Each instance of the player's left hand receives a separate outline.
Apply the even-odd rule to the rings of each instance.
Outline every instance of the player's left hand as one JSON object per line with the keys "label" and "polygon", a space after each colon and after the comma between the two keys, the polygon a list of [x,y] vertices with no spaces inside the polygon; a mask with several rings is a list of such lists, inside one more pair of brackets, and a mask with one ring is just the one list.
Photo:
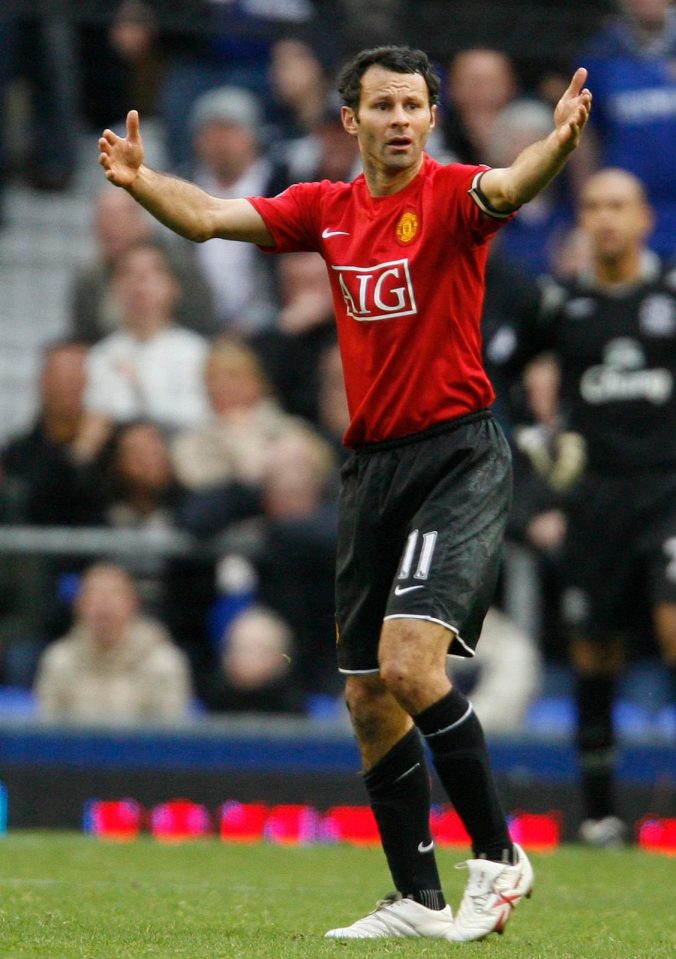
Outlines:
{"label": "player's left hand", "polygon": [[587,78],[587,70],[581,67],[576,70],[568,87],[557,104],[554,114],[555,126],[560,149],[568,153],[576,148],[591,111],[592,95],[590,90],[583,86]]}

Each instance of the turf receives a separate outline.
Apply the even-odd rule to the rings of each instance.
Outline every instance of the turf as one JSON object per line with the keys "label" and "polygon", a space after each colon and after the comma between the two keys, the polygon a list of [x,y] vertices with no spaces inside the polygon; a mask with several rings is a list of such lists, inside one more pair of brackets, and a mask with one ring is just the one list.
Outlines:
{"label": "turf", "polygon": [[[436,957],[453,953],[488,959],[675,959],[676,947],[673,901],[676,861],[635,851],[599,852],[566,846],[553,855],[533,857],[538,883],[532,900],[520,906],[505,935],[479,943],[456,945],[417,940],[394,940],[346,943],[322,939],[325,929],[352,920],[371,908],[376,899],[389,889],[381,854],[378,850],[319,846],[303,848],[225,845],[215,840],[171,846],[147,838],[127,844],[113,844],[71,833],[15,833],[0,842],[0,955],[5,959],[44,957],[51,959],[171,959],[296,959],[368,957]],[[457,856],[453,850],[440,851],[440,864],[447,894],[453,905],[459,900],[465,874],[451,868]]]}

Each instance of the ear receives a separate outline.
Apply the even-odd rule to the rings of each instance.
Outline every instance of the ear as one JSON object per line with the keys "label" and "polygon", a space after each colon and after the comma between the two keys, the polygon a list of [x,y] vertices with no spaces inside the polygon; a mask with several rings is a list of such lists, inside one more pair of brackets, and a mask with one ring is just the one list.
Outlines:
{"label": "ear", "polygon": [[358,131],[358,121],[355,112],[349,106],[341,106],[341,121],[346,132],[352,136],[356,136]]}
{"label": "ear", "polygon": [[646,203],[644,205],[644,237],[647,237],[651,234],[655,227],[656,221],[656,216],[652,207]]}
{"label": "ear", "polygon": [[437,110],[437,105],[435,104],[430,107],[431,118],[430,129],[431,131],[436,126]]}

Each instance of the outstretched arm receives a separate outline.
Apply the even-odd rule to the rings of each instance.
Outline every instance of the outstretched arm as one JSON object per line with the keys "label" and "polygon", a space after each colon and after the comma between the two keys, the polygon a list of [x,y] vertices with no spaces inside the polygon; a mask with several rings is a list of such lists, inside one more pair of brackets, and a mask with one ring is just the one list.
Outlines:
{"label": "outstretched arm", "polygon": [[554,110],[554,130],[544,139],[536,142],[523,150],[509,167],[489,170],[481,177],[481,191],[495,210],[504,211],[514,209],[532,199],[559,173],[571,153],[577,146],[590,114],[592,94],[584,85],[587,78],[587,69],[579,68],[572,77],[570,84]]}
{"label": "outstretched arm", "polygon": [[109,129],[105,130],[99,141],[99,160],[110,182],[125,189],[159,221],[180,235],[199,242],[216,237],[246,241],[273,247],[274,241],[261,216],[246,199],[223,199],[212,196],[193,184],[179,178],[157,172],[144,165],[144,151],[138,113],[133,109],[127,114],[126,137],[121,137]]}

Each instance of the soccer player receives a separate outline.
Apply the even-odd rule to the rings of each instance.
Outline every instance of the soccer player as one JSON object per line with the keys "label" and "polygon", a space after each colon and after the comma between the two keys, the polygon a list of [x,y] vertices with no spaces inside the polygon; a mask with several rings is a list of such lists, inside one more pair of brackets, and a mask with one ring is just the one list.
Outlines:
{"label": "soccer player", "polygon": [[[552,133],[525,149],[508,169],[438,164],[423,151],[435,119],[439,84],[424,53],[403,46],[363,50],[344,69],[339,80],[344,129],[358,141],[364,172],[351,183],[319,182],[296,184],[275,198],[215,199],[188,183],[146,168],[136,111],[129,112],[125,139],[106,129],[100,141],[100,161],[110,181],[124,188],[165,225],[198,242],[216,237],[254,242],[273,252],[320,251],[330,276],[351,419],[344,441],[355,453],[343,467],[336,591],[338,661],[364,768],[364,780],[397,892],[381,901],[372,914],[326,934],[334,938],[426,937],[456,941],[476,940],[503,929],[517,903],[532,890],[533,872],[525,853],[511,841],[490,769],[482,729],[469,701],[447,680],[446,654],[472,655],[494,588],[511,489],[509,449],[489,410],[494,394],[481,364],[480,319],[488,242],[493,233],[561,170],[587,123],[591,102],[584,69],[578,69],[556,108]],[[430,788],[421,735],[428,742],[440,779],[473,840],[467,888],[455,921],[441,891],[429,821]]]}
{"label": "soccer player", "polygon": [[539,346],[556,351],[562,374],[561,397],[567,409],[567,427],[585,439],[587,467],[583,480],[572,490],[568,507],[568,534],[564,549],[564,570],[569,586],[564,598],[564,614],[571,632],[571,659],[576,676],[577,736],[584,814],[579,836],[592,845],[618,845],[625,839],[626,827],[617,814],[613,787],[615,734],[612,708],[626,640],[640,627],[646,610],[667,664],[676,678],[676,269],[663,263],[646,246],[655,222],[640,179],[623,169],[604,169],[586,180],[579,203],[579,224],[590,245],[589,265],[564,286],[554,286],[547,296]]}

